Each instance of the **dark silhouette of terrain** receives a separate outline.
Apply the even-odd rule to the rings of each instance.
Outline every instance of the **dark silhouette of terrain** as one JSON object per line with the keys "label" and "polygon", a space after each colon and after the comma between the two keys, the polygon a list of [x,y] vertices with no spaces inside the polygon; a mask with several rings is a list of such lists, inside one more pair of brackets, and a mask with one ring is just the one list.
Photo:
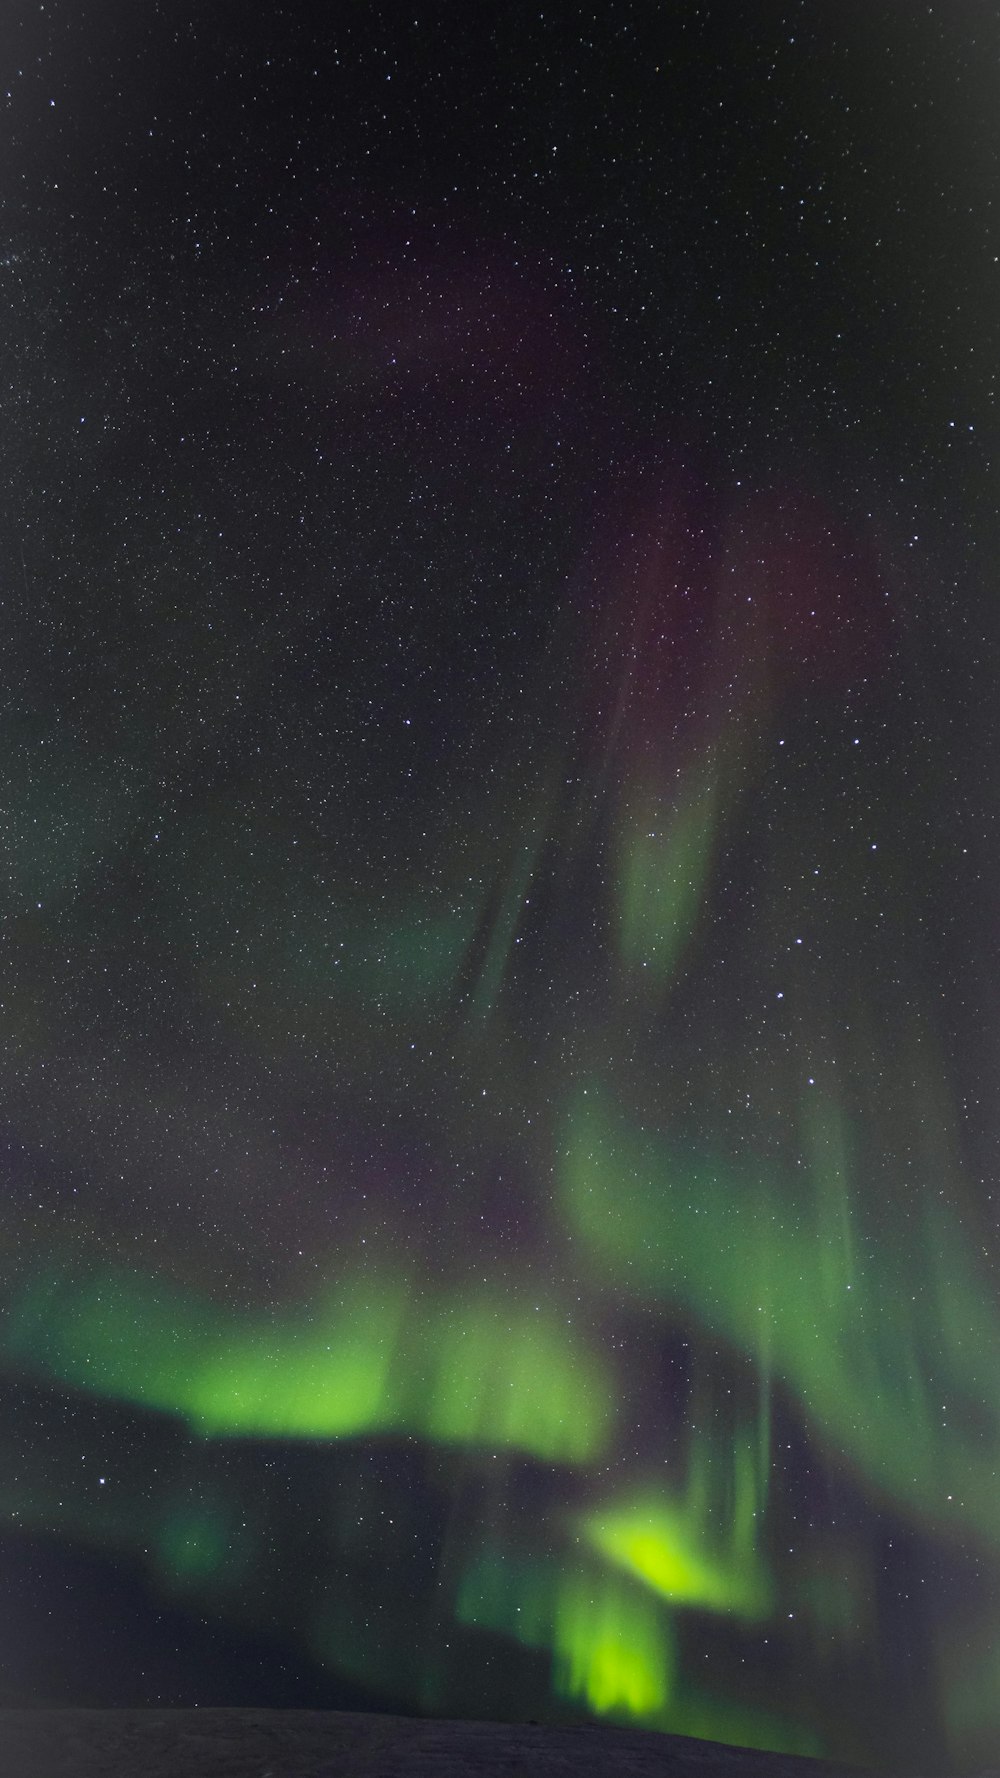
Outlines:
{"label": "dark silhouette of terrain", "polygon": [[858,1778],[858,1769],[797,1756],[741,1749],[679,1736],[595,1725],[550,1727],[529,1723],[447,1721],[341,1711],[236,1708],[156,1709],[8,1708],[0,1711],[0,1770],[6,1778]]}

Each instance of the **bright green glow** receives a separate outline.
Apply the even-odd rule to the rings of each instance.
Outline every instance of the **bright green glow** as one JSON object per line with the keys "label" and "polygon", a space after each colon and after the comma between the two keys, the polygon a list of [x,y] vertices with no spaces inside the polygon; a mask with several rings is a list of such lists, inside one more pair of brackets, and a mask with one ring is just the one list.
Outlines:
{"label": "bright green glow", "polygon": [[599,1714],[642,1721],[658,1720],[668,1702],[676,1669],[671,1624],[651,1597],[622,1576],[590,1564],[581,1567],[578,1559],[534,1561],[495,1550],[480,1553],[466,1565],[456,1605],[458,1621],[509,1635],[524,1646],[552,1651],[554,1688],[562,1697],[583,1703]]}
{"label": "bright green glow", "polygon": [[673,976],[681,951],[690,935],[703,900],[711,864],[720,806],[718,774],[710,767],[678,797],[676,785],[665,791],[643,781],[632,790],[623,812],[621,842],[619,846],[618,919],[619,953],[626,972],[661,987]]}
{"label": "bright green glow", "polygon": [[338,1313],[318,1329],[257,1329],[219,1340],[187,1387],[182,1411],[205,1433],[311,1437],[349,1436],[390,1425],[394,1418],[391,1370],[394,1343],[402,1310],[399,1292],[389,1290],[378,1304],[356,1297],[348,1314]]}
{"label": "bright green glow", "polygon": [[[703,1430],[692,1433],[683,1498],[670,1498],[659,1485],[639,1488],[582,1515],[578,1522],[585,1543],[616,1567],[628,1573],[675,1606],[694,1607],[752,1620],[766,1616],[773,1608],[772,1587],[757,1548],[766,1506],[770,1452],[748,1428],[724,1439],[710,1402],[702,1402],[696,1413]],[[761,1403],[760,1418],[766,1436],[769,1431],[767,1401]]]}
{"label": "bright green glow", "polygon": [[182,1293],[151,1285],[124,1271],[75,1284],[54,1275],[37,1283],[21,1301],[8,1334],[8,1348],[28,1367],[100,1394],[183,1415],[197,1431],[210,1435],[342,1436],[391,1423],[393,1406],[389,1374],[393,1342],[404,1309],[399,1280],[384,1278],[377,1292],[355,1283],[314,1322],[301,1317],[252,1322]]}
{"label": "bright green glow", "polygon": [[538,1559],[495,1546],[475,1553],[464,1566],[454,1612],[459,1622],[509,1636],[523,1646],[552,1652],[554,1688],[559,1695],[615,1720],[736,1745],[819,1756],[827,1751],[817,1735],[799,1724],[745,1703],[710,1694],[686,1681],[678,1662],[673,1613],[646,1587],[626,1574],[596,1563],[577,1549]]}
{"label": "bright green glow", "polygon": [[584,1700],[597,1714],[633,1717],[644,1721],[659,1715],[667,1705],[674,1669],[672,1642],[668,1638],[666,1622],[647,1599],[620,1585],[609,1575],[598,1578],[572,1571],[561,1577],[557,1600],[554,1641],[554,1683],[561,1695]]}
{"label": "bright green glow", "polygon": [[691,1522],[693,1516],[655,1497],[640,1496],[625,1504],[588,1515],[584,1522],[587,1541],[609,1561],[637,1577],[670,1602],[748,1618],[765,1617],[771,1606],[771,1594],[766,1574],[758,1561],[746,1562],[736,1550],[717,1552],[710,1549],[704,1527]]}
{"label": "bright green glow", "polygon": [[1000,1541],[995,1475],[1000,1465],[1000,1320],[955,1223],[940,1205],[926,1208],[923,1222],[895,1227],[892,1239],[862,1238],[845,1176],[847,1144],[830,1140],[825,1175],[778,1184],[743,1167],[693,1154],[633,1125],[592,1082],[572,1107],[563,1148],[562,1194],[571,1227],[586,1241],[602,1274],[615,1276],[621,1287],[653,1298],[726,1339],[791,1389],[834,1450],[849,1456],[871,1483],[934,1527],[959,1535],[970,1528],[991,1545]]}
{"label": "bright green glow", "polygon": [[73,1283],[55,1271],[26,1290],[8,1319],[6,1350],[27,1369],[97,1393],[183,1416],[201,1435],[330,1438],[397,1430],[438,1440],[519,1450],[546,1461],[584,1462],[606,1448],[611,1429],[611,1382],[603,1364],[550,1305],[482,1293],[470,1304],[468,1292],[431,1300],[412,1291],[399,1275],[374,1268],[295,1313],[253,1320],[118,1271],[102,1279]]}

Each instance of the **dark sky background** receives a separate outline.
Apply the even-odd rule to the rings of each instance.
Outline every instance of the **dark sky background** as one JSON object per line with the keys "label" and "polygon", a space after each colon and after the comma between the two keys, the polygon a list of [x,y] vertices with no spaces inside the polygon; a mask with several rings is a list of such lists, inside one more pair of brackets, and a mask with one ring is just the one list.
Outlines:
{"label": "dark sky background", "polygon": [[0,1699],[8,1703],[304,1705],[567,1722],[585,1717],[875,1763],[958,1769],[1000,1754],[1000,1305],[998,1301],[997,376],[1000,339],[1000,16],[986,1],[389,7],[7,0],[0,35],[2,817]]}

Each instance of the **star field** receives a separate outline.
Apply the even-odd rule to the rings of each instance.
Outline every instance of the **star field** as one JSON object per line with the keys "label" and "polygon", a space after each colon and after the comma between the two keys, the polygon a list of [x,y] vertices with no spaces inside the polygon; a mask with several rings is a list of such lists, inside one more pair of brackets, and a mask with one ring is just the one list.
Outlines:
{"label": "star field", "polygon": [[988,1762],[1000,1746],[998,1267],[995,738],[998,25],[981,6],[616,5],[603,9],[242,9],[55,2],[14,8],[1,93],[8,147],[0,194],[4,436],[0,1140],[3,1262],[0,1702],[88,1705],[292,1705],[561,1722],[593,1717],[740,1744],[927,1770]]}

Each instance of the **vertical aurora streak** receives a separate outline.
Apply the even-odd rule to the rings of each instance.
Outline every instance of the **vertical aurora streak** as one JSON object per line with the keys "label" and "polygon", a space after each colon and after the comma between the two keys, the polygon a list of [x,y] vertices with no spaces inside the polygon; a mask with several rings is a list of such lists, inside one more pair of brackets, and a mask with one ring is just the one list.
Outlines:
{"label": "vertical aurora streak", "polygon": [[[988,1355],[1000,1349],[1000,1322],[966,1238],[929,1180],[906,1223],[881,1236],[866,1211],[858,1155],[864,1136],[830,1087],[802,1091],[793,1144],[777,1159],[733,1154],[722,1129],[701,1144],[650,1121],[649,1089],[615,1087],[610,1048],[605,1071],[565,1080],[549,1135],[555,1184],[542,1239],[550,1281],[498,1294],[487,1279],[400,1271],[390,1230],[349,1270],[332,1245],[322,1267],[338,1277],[276,1315],[254,1316],[132,1270],[104,1271],[74,1262],[29,1268],[4,1320],[5,1357],[24,1376],[172,1418],[209,1449],[227,1441],[409,1439],[511,1477],[520,1464],[542,1465],[549,1478],[538,1507],[534,1553],[498,1521],[492,1542],[452,1552],[454,1618],[548,1659],[553,1698],[609,1718],[806,1751],[837,1750],[801,1706],[782,1722],[764,1704],[735,1706],[692,1685],[689,1625],[715,1618],[762,1629],[798,1619],[807,1645],[851,1646],[872,1632],[869,1577],[853,1556],[825,1562],[820,1548],[792,1571],[773,1557],[784,1506],[775,1493],[772,1400],[848,1479],[867,1513],[892,1515],[950,1546],[970,1538],[996,1563],[1000,1401]],[[616,830],[617,886],[603,943],[618,958],[621,1005],[664,1003],[692,959],[723,842],[717,772],[707,763],[676,793],[628,792]],[[514,1038],[515,939],[543,871],[540,811],[555,809],[553,777],[505,868],[486,946],[467,927],[466,963],[449,937],[452,966],[393,975],[396,995],[448,1002],[463,976],[470,982],[468,1052]],[[625,1309],[725,1355],[744,1403],[732,1417],[712,1378],[670,1404],[667,1423],[630,1466],[627,1402],[635,1385],[625,1346],[606,1333]],[[222,1597],[253,1563],[252,1540],[215,1488],[215,1505],[177,1502],[154,1531],[138,1512],[125,1548],[143,1549],[165,1588]],[[954,1747],[979,1746],[994,1727],[980,1680],[993,1657],[989,1630],[981,1629],[970,1669],[938,1666]],[[346,1599],[339,1620],[323,1610],[307,1640],[325,1663],[390,1687],[399,1677],[354,1630]],[[428,1671],[409,1658],[415,1704],[448,1699],[440,1653],[427,1648]],[[539,1102],[540,1136],[525,1137],[523,1165],[539,1164],[546,1140]],[[346,979],[352,1019],[364,1021],[363,983]],[[364,938],[362,951],[414,941]],[[586,1041],[592,1064],[601,1042],[597,1029]],[[405,997],[391,1014],[407,1030]],[[615,1486],[599,1483],[613,1459]]]}
{"label": "vertical aurora streak", "polygon": [[998,43],[954,9],[759,7],[620,5],[582,25],[546,8],[483,32],[473,8],[371,24],[361,8],[255,8],[237,31],[203,7],[186,34],[146,7],[98,54],[79,9],[57,0],[12,28],[10,122],[20,161],[0,240],[11,420],[0,442],[11,498],[0,554],[8,650],[0,724],[0,1508],[0,1578],[26,1618],[0,1646],[0,1701],[209,1700],[204,1685],[320,1706],[625,1724],[929,1773],[996,1765],[1000,1746],[1000,1364],[996,787],[995,191]]}

